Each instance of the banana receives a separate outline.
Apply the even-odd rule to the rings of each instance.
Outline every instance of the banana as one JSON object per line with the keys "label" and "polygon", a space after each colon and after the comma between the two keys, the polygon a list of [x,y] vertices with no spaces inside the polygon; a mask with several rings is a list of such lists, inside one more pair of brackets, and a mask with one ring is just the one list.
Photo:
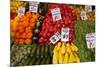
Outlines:
{"label": "banana", "polygon": [[78,49],[73,43],[69,44],[71,43],[66,43],[66,44],[63,42],[58,42],[54,48],[53,51],[53,61],[52,59],[53,64],[58,64],[56,63],[61,64],[70,63],[79,62],[80,62],[80,58],[78,56],[76,52],[78,51]]}
{"label": "banana", "polygon": [[76,53],[74,52],[75,57],[76,61],[74,62],[78,62],[76,63],[80,62],[80,59]]}
{"label": "banana", "polygon": [[60,50],[58,54],[59,58],[58,56],[59,61],[58,59],[59,64],[62,64],[63,62],[64,56]]}
{"label": "banana", "polygon": [[72,43],[71,42],[71,46],[70,46],[73,52],[74,51],[78,51],[78,48]]}
{"label": "banana", "polygon": [[64,58],[63,64],[70,62],[69,61],[69,56],[68,52],[66,52]]}
{"label": "banana", "polygon": [[[70,46],[66,46],[66,52],[70,53],[71,51],[71,50]],[[69,44],[68,43],[68,45],[69,45]]]}
{"label": "banana", "polygon": [[53,61],[53,64],[57,64],[58,62],[58,54],[57,56],[58,52],[55,50],[54,51],[52,63]]}
{"label": "banana", "polygon": [[66,48],[65,44],[64,43],[63,41],[61,48],[61,53],[64,54],[65,54]]}
{"label": "banana", "polygon": [[53,50],[53,54],[57,49],[57,46],[55,46]]}
{"label": "banana", "polygon": [[58,42],[57,45],[57,51],[59,51],[61,46],[61,42]]}
{"label": "banana", "polygon": [[69,60],[69,64],[70,63],[76,62],[74,61],[76,60],[74,55],[72,51],[70,54]]}

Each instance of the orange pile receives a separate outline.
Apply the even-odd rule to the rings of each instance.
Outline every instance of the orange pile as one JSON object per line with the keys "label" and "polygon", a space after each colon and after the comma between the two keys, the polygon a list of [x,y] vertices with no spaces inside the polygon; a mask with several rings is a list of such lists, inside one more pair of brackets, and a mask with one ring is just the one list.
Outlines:
{"label": "orange pile", "polygon": [[16,38],[15,39],[15,43],[18,44],[31,44],[32,42],[32,38],[34,34],[33,35],[33,31],[35,27],[36,21],[38,20],[39,16],[39,14],[38,13],[34,14],[32,14],[32,13],[28,11],[27,13],[26,11],[26,14],[24,16],[20,17],[17,16],[17,18],[16,16],[14,20],[11,20],[11,33],[12,37]]}

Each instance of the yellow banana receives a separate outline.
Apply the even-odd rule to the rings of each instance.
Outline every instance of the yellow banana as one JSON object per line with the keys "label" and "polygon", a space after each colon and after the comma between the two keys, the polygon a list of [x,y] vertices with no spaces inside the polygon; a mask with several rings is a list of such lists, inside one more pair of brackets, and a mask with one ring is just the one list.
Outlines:
{"label": "yellow banana", "polygon": [[62,54],[65,54],[66,48],[65,44],[63,43],[65,42],[62,42],[61,51]]}
{"label": "yellow banana", "polygon": [[53,61],[52,59],[53,64],[57,64],[58,62],[58,51],[57,51],[55,46],[53,53]]}
{"label": "yellow banana", "polygon": [[58,55],[59,57],[58,56],[59,59],[58,61],[60,65],[61,64],[63,63],[64,56],[61,52],[60,50]]}
{"label": "yellow banana", "polygon": [[66,45],[66,52],[70,53],[71,51],[70,44],[68,42]]}
{"label": "yellow banana", "polygon": [[70,62],[68,61],[69,59],[69,55],[66,51],[64,58],[63,64],[64,62],[64,64]]}
{"label": "yellow banana", "polygon": [[59,51],[61,46],[61,42],[58,42],[57,45],[57,50]]}
{"label": "yellow banana", "polygon": [[75,57],[76,61],[74,62],[78,62],[76,63],[80,62],[80,59],[76,53],[74,52]]}
{"label": "yellow banana", "polygon": [[53,50],[53,54],[57,49],[57,46],[55,46]]}
{"label": "yellow banana", "polygon": [[70,46],[73,52],[74,51],[78,51],[78,48],[72,43],[71,42],[71,46]]}
{"label": "yellow banana", "polygon": [[69,58],[69,63],[71,63],[75,62],[76,58],[75,60],[75,57],[71,51]]}

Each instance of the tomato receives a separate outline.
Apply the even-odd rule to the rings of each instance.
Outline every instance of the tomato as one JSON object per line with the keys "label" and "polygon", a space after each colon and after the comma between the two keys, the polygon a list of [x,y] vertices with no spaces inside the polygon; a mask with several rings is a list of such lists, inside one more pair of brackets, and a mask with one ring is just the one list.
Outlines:
{"label": "tomato", "polygon": [[[44,19],[42,23],[42,30],[39,32],[43,32],[39,34],[39,38],[40,36],[39,41],[41,43],[49,43],[49,41],[50,37],[54,35],[56,32],[60,32],[61,34],[61,29],[67,27],[69,27],[71,31],[70,32],[70,36],[71,34],[70,39],[72,42],[74,38],[74,25],[73,20],[74,22],[74,17],[75,17],[73,13],[75,13],[73,11],[73,7],[69,5],[65,5],[61,4],[62,5],[56,4],[51,4],[49,7]],[[53,21],[52,16],[51,9],[55,9],[53,8],[59,8],[60,10],[61,16],[61,20],[55,21]],[[41,37],[43,38],[45,39],[41,39]]]}
{"label": "tomato", "polygon": [[40,43],[44,42],[43,41],[43,37],[42,37],[37,41]]}

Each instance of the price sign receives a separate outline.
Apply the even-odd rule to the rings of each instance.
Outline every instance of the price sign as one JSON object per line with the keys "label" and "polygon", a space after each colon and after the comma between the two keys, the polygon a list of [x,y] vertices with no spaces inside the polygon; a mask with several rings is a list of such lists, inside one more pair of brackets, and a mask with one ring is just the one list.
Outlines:
{"label": "price sign", "polygon": [[60,9],[59,8],[55,8],[51,10],[53,21],[57,21],[62,19],[61,16]]}
{"label": "price sign", "polygon": [[86,34],[86,39],[88,49],[89,48],[95,48],[95,33],[88,33],[90,34]]}
{"label": "price sign", "polygon": [[59,32],[56,32],[55,35],[53,35],[50,39],[51,43],[55,44],[56,42],[60,40],[61,36]]}
{"label": "price sign", "polygon": [[29,2],[29,11],[32,12],[37,12],[38,10],[38,6],[39,2]]}
{"label": "price sign", "polygon": [[68,40],[69,42],[69,33],[70,29],[68,27],[66,28],[62,28],[61,33],[61,41],[67,42]]}
{"label": "price sign", "polygon": [[85,5],[85,11],[88,12],[92,12],[92,6],[90,5]]}
{"label": "price sign", "polygon": [[87,20],[88,19],[85,11],[81,11],[80,16],[82,20]]}
{"label": "price sign", "polygon": [[25,7],[19,7],[18,10],[18,16],[23,16],[25,12]]}
{"label": "price sign", "polygon": [[38,10],[38,5],[32,5],[30,6],[29,7],[29,11],[32,12],[37,12]]}

